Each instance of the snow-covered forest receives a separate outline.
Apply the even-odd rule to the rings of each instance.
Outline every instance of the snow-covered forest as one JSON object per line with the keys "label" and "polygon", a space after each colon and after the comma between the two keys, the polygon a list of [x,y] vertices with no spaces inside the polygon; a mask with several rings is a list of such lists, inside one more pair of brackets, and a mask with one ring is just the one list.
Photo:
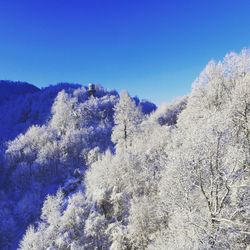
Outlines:
{"label": "snow-covered forest", "polygon": [[100,86],[95,86],[95,93],[90,93],[87,88],[77,84],[61,84],[40,89],[25,83],[0,82],[0,249],[40,250],[44,249],[57,250],[103,249],[122,250],[177,250],[220,249],[241,250],[250,249],[250,50],[244,49],[238,54],[233,52],[226,55],[222,61],[210,61],[194,82],[190,94],[170,104],[163,105],[157,108],[153,103],[131,96],[126,92],[109,91]]}

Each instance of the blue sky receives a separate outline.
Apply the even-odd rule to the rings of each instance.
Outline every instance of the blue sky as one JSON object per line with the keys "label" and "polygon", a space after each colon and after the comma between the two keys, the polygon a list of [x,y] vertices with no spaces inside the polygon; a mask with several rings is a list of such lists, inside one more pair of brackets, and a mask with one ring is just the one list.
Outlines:
{"label": "blue sky", "polygon": [[250,1],[246,0],[174,0],[170,1],[150,0],[59,0],[0,0],[0,79],[22,80],[30,82],[40,87],[59,82],[76,82],[86,84],[90,82],[99,83],[110,89],[126,89],[133,95],[137,95],[141,98],[146,98],[159,104],[164,101],[168,102],[175,97],[184,95],[190,91],[192,83],[210,59],[222,59],[225,54],[230,51],[239,51],[245,47],[250,47]]}

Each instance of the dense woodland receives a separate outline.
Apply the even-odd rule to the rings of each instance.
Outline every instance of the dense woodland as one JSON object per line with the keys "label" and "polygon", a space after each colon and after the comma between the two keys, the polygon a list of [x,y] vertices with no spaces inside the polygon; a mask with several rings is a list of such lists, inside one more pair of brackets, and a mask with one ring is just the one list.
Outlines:
{"label": "dense woodland", "polygon": [[239,54],[230,53],[220,62],[210,61],[193,84],[191,93],[169,105],[163,105],[156,109],[154,104],[131,97],[127,92],[108,91],[99,86],[94,96],[90,96],[85,86],[63,84],[25,93],[4,101],[0,106],[3,115],[0,119],[1,128],[0,172],[0,249],[40,250],[45,249],[78,250],[82,249],[143,250],[164,250],[223,249],[240,250],[250,249],[250,50],[244,49]]}

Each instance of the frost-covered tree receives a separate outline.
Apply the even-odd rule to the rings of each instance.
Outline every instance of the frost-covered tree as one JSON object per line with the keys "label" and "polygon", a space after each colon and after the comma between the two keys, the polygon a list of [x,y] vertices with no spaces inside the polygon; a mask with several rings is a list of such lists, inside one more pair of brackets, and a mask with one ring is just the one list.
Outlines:
{"label": "frost-covered tree", "polygon": [[90,208],[83,193],[79,192],[75,193],[72,197],[65,201],[61,192],[60,191],[54,196],[48,196],[45,201],[44,204],[41,217],[42,221],[37,228],[29,227],[23,239],[20,244],[20,249],[26,250],[51,249],[90,249],[93,244],[92,238],[85,232],[85,223],[90,212]]}
{"label": "frost-covered tree", "polygon": [[116,145],[117,143],[117,147],[126,147],[130,146],[133,138],[138,128],[138,125],[141,123],[142,119],[142,114],[139,108],[137,108],[135,103],[133,99],[131,98],[127,92],[122,92],[120,96],[120,99],[118,103],[114,108],[115,112],[114,117],[115,126],[112,135],[112,140]]}
{"label": "frost-covered tree", "polygon": [[[176,219],[190,225],[183,233],[187,235],[187,243],[190,249],[201,247],[205,249],[215,248],[224,249],[245,249],[248,243],[249,232],[248,219],[249,209],[247,196],[249,192],[249,177],[247,145],[249,135],[247,131],[248,123],[248,108],[250,101],[248,96],[249,88],[248,73],[230,75],[232,71],[228,71],[228,65],[223,62],[217,64],[213,62],[208,65],[197,81],[189,98],[187,107],[181,114],[177,124],[178,128],[173,135],[173,147],[169,151],[169,162],[162,180],[161,185],[163,200],[171,211],[180,211],[172,216]],[[231,58],[231,70],[240,68],[243,60],[246,65],[246,55],[243,51],[241,56],[237,56],[237,64],[232,64],[235,58]],[[245,94],[240,97],[239,92]]]}
{"label": "frost-covered tree", "polygon": [[76,99],[70,97],[65,91],[61,91],[56,98],[56,99],[52,107],[52,118],[50,122],[51,127],[56,129],[57,130],[59,135],[64,135],[68,129],[72,129],[76,128],[77,124],[77,119],[79,115],[77,114],[78,110],[76,108]]}

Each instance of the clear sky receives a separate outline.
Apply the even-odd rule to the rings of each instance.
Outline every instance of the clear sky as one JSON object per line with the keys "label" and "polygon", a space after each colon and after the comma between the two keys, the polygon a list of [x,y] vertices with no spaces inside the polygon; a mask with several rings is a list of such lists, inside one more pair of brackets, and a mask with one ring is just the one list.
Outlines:
{"label": "clear sky", "polygon": [[133,95],[137,95],[141,98],[146,98],[159,104],[164,101],[171,101],[174,97],[183,95],[189,92],[193,81],[210,59],[222,59],[226,53],[233,50],[238,52],[244,47],[250,47],[250,0],[244,0],[125,0],[0,0],[0,79],[21,80],[30,82],[40,87],[59,82],[76,82],[86,84],[90,82],[99,83],[109,89],[126,89]]}

